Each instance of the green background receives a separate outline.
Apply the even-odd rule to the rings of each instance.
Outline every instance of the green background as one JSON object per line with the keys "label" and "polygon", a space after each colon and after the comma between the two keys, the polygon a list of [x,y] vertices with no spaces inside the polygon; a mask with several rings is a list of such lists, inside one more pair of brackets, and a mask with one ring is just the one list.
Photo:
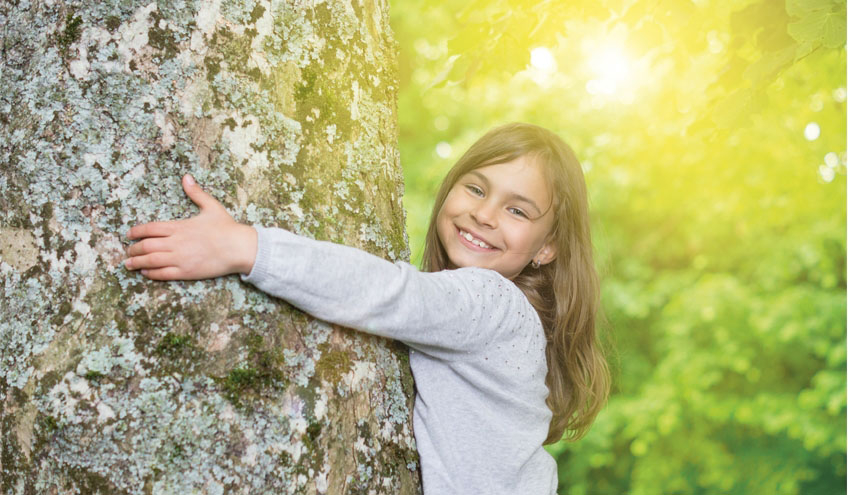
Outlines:
{"label": "green background", "polygon": [[526,120],[555,130],[576,150],[586,173],[605,321],[600,329],[614,370],[614,388],[609,402],[584,440],[547,447],[557,460],[562,494],[845,494],[846,478],[846,101],[845,0],[729,1],[535,1],[435,2],[431,0],[392,1],[392,24],[400,49],[400,144],[413,263],[418,263],[435,192],[444,174],[467,147],[495,124]]}

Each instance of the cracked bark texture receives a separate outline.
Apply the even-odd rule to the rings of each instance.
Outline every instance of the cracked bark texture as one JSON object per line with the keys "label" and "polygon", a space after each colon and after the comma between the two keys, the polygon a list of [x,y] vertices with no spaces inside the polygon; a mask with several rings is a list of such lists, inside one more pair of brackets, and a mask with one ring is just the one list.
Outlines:
{"label": "cracked bark texture", "polygon": [[173,493],[420,494],[417,456],[411,429],[412,383],[404,346],[317,321],[241,282],[236,276],[196,282],[152,282],[121,268],[128,227],[145,221],[183,218],[198,212],[180,188],[180,177],[188,171],[240,221],[287,228],[302,235],[356,246],[392,260],[408,259],[397,145],[395,51],[385,0],[314,1],[224,0],[31,2],[22,0],[0,3],[0,434],[0,485],[3,494]]}

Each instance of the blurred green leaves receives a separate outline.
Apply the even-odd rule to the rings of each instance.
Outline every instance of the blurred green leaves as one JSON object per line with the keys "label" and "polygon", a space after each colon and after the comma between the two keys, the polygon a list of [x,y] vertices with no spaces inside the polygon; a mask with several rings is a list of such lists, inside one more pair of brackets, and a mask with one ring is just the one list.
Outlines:
{"label": "blurred green leaves", "polygon": [[[461,9],[419,0],[406,0],[393,3],[393,24],[400,47],[400,141],[413,261],[418,261],[435,191],[448,168],[473,141],[494,125],[519,119],[550,127],[574,147],[583,164],[589,191],[597,265],[602,277],[602,301],[608,324],[602,328],[614,341],[615,392],[588,435],[576,444],[558,443],[548,449],[558,459],[562,494],[728,494],[749,495],[843,493],[846,480],[846,296],[845,1],[822,0],[693,2],[679,0],[515,1],[470,2]],[[531,64],[531,49],[545,47],[555,63],[553,69]]]}
{"label": "blurred green leaves", "polygon": [[786,10],[789,15],[800,18],[799,20],[791,23],[787,26],[787,33],[800,43],[820,43],[829,48],[838,48],[844,46],[846,37],[845,10],[845,3],[835,0],[786,0]]}
{"label": "blurred green leaves", "polygon": [[729,22],[726,43],[730,49],[724,52],[721,67],[706,80],[703,90],[714,111],[705,113],[709,121],[693,123],[699,131],[711,124],[729,127],[764,102],[755,96],[782,71],[819,48],[841,48],[845,42],[845,0],[786,0],[785,8],[772,0],[749,2],[730,1],[711,7],[708,16],[691,1],[631,1],[563,2],[551,0],[479,0],[468,4],[454,15],[456,28],[447,38],[447,54],[442,68],[425,89],[460,83],[470,86],[477,77],[504,77],[523,70],[528,63],[530,50],[538,46],[550,46],[570,36],[569,27],[577,19],[585,21],[602,21],[610,25],[628,26],[627,44],[636,56],[673,62],[677,71],[685,71],[696,59],[721,50],[714,40],[706,44],[692,33],[705,34],[715,33],[715,21],[723,18]]}
{"label": "blurred green leaves", "polygon": [[566,3],[551,0],[533,1],[499,0],[480,0],[469,3],[455,15],[458,26],[457,32],[447,42],[450,55],[445,67],[429,86],[438,87],[449,82],[467,82],[479,74],[512,74],[524,69],[530,58],[529,44],[531,39],[535,43],[544,45],[554,41],[550,20],[560,18],[567,12]]}

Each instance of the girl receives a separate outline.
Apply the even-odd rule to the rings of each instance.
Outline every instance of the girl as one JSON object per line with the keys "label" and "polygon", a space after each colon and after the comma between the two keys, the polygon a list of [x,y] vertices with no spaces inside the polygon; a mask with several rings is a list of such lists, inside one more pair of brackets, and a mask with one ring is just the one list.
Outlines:
{"label": "girl", "polygon": [[141,240],[129,247],[126,267],[155,280],[200,279],[239,273],[241,278],[323,320],[405,342],[410,348],[410,363],[417,387],[412,423],[421,462],[425,494],[553,494],[557,487],[557,464],[541,445],[583,436],[606,399],[609,385],[607,366],[594,336],[599,286],[592,259],[586,190],[581,168],[571,149],[552,132],[530,124],[511,124],[494,129],[477,141],[449,172],[438,193],[428,231],[422,273],[405,262],[392,263],[351,247],[304,238],[278,228],[253,227],[236,223],[219,203],[186,175],[182,183],[187,194],[202,211],[188,220],[148,223],[130,228],[129,238]]}

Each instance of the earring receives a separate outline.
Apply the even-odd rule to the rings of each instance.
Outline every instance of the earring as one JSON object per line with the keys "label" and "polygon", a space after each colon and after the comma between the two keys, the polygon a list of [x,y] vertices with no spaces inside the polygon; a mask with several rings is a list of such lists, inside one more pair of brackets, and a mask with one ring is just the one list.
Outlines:
{"label": "earring", "polygon": [[534,269],[538,269],[541,265],[541,264],[538,260],[534,259],[533,261],[532,259],[531,265]]}

